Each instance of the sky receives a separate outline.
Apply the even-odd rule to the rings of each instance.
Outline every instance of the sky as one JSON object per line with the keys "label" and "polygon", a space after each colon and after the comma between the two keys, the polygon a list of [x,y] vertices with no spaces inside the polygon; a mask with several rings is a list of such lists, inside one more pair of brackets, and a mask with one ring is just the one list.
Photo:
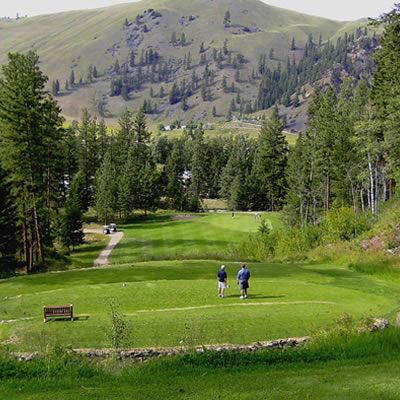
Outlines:
{"label": "sky", "polygon": [[[350,21],[365,17],[371,17],[375,18],[385,12],[389,11],[393,8],[394,0],[293,0],[261,0],[268,4],[312,15],[343,21]],[[134,2],[140,0],[71,0],[67,1],[55,0],[0,0],[0,16],[15,17],[17,13],[21,16],[27,15],[30,16],[53,13],[64,11],[97,8],[104,7],[116,4]],[[141,0],[145,3],[147,0]]]}

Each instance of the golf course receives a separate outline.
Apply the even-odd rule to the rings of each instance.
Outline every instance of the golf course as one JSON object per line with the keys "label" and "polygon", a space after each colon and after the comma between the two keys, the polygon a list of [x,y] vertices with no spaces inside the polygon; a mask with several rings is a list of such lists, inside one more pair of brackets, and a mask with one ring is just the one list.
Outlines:
{"label": "golf course", "polygon": [[[121,226],[124,235],[111,254],[109,266],[80,269],[16,277],[1,282],[0,324],[0,340],[12,349],[22,351],[38,351],[44,342],[77,348],[108,348],[111,344],[105,333],[110,323],[110,302],[114,301],[130,327],[123,343],[127,347],[164,347],[181,345],[187,335],[186,330],[190,327],[190,342],[196,345],[226,343],[243,344],[274,339],[309,335],[345,314],[350,314],[357,320],[370,317],[393,318],[399,307],[398,298],[399,282],[358,273],[334,262],[304,263],[247,263],[251,276],[248,300],[240,300],[236,277],[240,264],[239,260],[233,261],[219,256],[229,257],[229,247],[256,230],[259,223],[252,214],[236,214],[233,220],[230,213],[189,215],[157,215]],[[68,318],[50,319],[47,323],[43,323],[42,306],[59,304],[74,304],[74,322]],[[221,263],[225,263],[230,286],[224,299],[217,297],[217,273]],[[266,214],[272,229],[279,224],[278,214]],[[95,254],[99,253],[99,246],[95,243]]]}
{"label": "golf course", "polygon": [[[396,276],[364,274],[350,268],[342,261],[263,263],[234,259],[233,247],[257,231],[263,218],[272,230],[280,227],[280,214],[267,212],[255,218],[254,213],[229,213],[163,214],[139,217],[117,227],[123,234],[104,266],[93,266],[94,261],[110,240],[110,236],[94,233],[86,234],[86,242],[71,253],[68,269],[13,277],[0,282],[0,348],[8,354],[37,352],[47,355],[44,359],[23,363],[20,378],[16,377],[11,361],[3,361],[3,372],[16,378],[0,381],[0,396],[6,392],[8,399],[133,398],[138,399],[157,398],[214,399],[281,399],[334,398],[357,399],[394,398],[400,389],[396,379],[400,364],[396,355],[400,344],[400,335],[393,328],[378,334],[349,336],[340,334],[297,350],[280,350],[255,353],[215,353],[193,354],[189,350],[204,345],[242,345],[289,337],[319,336],[326,329],[335,329],[336,321],[349,316],[356,323],[373,317],[384,317],[393,323],[400,308],[398,297],[400,281]],[[123,327],[118,338],[118,347],[125,349],[152,348],[187,348],[185,355],[139,364],[132,368],[122,361],[105,361],[96,367],[84,360],[79,362],[63,349],[112,349],[115,345],[109,332],[115,332],[122,323]],[[74,304],[74,318],[51,318],[45,323],[43,319],[43,305]],[[242,261],[246,262],[251,275],[248,299],[240,300],[236,277]],[[217,296],[217,273],[222,263],[226,265],[229,288],[224,299]],[[248,391],[238,382],[239,376],[253,383]],[[344,384],[345,392],[338,383],[339,379]],[[381,387],[383,376],[387,384]]]}

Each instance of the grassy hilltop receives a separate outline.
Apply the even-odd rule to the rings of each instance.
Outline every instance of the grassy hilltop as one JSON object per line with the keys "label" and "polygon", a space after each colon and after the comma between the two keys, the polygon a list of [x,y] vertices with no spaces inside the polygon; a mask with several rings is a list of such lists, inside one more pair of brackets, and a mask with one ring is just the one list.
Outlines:
{"label": "grassy hilltop", "polygon": [[[301,57],[308,35],[312,34],[316,42],[320,36],[325,41],[346,30],[346,23],[306,15],[274,7],[257,0],[197,0],[193,1],[173,0],[142,0],[144,1],[91,10],[75,11],[14,20],[6,19],[0,21],[0,30],[2,37],[0,44],[0,63],[6,62],[8,52],[25,52],[34,48],[41,57],[41,67],[49,78],[49,82],[59,79],[61,90],[58,100],[66,117],[78,118],[84,106],[95,112],[99,101],[105,102],[105,118],[116,118],[125,107],[136,110],[143,100],[150,98],[150,87],[157,96],[160,88],[160,83],[146,83],[126,101],[120,96],[110,96],[110,81],[114,78],[112,68],[117,59],[121,66],[128,61],[130,51],[135,52],[137,62],[142,52],[151,49],[159,53],[162,61],[167,64],[171,72],[169,82],[163,85],[166,95],[162,100],[156,96],[152,100],[157,104],[158,113],[150,117],[159,121],[212,119],[212,106],[216,107],[218,119],[224,118],[229,105],[235,94],[221,90],[222,80],[225,75],[229,86],[233,80],[244,101],[254,100],[258,92],[259,79],[249,83],[248,77],[257,67],[260,55],[267,54],[267,64],[274,68],[280,61],[284,67],[288,56]],[[174,80],[190,81],[193,68],[200,78],[206,66],[200,64],[199,48],[203,41],[209,67],[216,72],[212,89],[213,95],[212,101],[202,102],[199,90],[188,99],[188,110],[183,111],[179,103],[170,107],[168,94]],[[241,53],[246,61],[240,65],[240,82],[234,80],[235,69],[225,65],[220,71],[212,59],[212,51],[223,47],[226,38],[232,57]],[[76,83],[82,78],[83,84],[67,91],[64,90],[65,82],[74,70]],[[86,83],[89,65],[96,66],[99,76],[90,83]],[[190,69],[184,70],[182,63],[184,58],[190,52],[192,61]],[[230,24],[223,24],[226,11],[230,12]],[[293,36],[296,41],[296,50],[290,50]],[[170,37],[176,32],[177,43],[173,44]],[[183,32],[187,42],[183,46],[180,41]],[[271,48],[275,49],[273,57],[268,56]],[[355,27],[350,24],[348,29],[353,32]],[[139,23],[134,22],[139,14]]]}

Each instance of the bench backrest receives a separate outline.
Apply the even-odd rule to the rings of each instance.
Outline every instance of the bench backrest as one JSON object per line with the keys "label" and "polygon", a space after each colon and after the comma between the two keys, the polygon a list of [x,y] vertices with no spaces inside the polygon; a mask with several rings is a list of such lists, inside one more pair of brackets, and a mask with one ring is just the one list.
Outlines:
{"label": "bench backrest", "polygon": [[72,304],[71,305],[67,305],[47,306],[43,306],[43,310],[45,315],[71,315],[73,311],[73,306]]}

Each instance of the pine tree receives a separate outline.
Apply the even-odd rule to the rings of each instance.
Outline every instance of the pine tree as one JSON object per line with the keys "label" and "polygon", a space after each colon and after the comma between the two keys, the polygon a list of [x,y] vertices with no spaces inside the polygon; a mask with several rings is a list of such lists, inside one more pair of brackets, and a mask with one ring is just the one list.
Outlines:
{"label": "pine tree", "polygon": [[225,75],[224,74],[222,81],[222,88],[224,91],[225,93],[227,89],[227,79]]}
{"label": "pine tree", "polygon": [[191,169],[192,175],[191,187],[190,188],[193,195],[199,197],[203,194],[206,178],[206,164],[204,144],[204,131],[200,128],[196,128],[195,135],[193,143],[193,153]]}
{"label": "pine tree", "polygon": [[225,121],[228,122],[232,121],[232,110],[231,105],[228,109],[226,116]]}
{"label": "pine tree", "polygon": [[229,39],[225,38],[223,47],[223,51],[225,55],[228,55],[229,52],[228,47],[228,40]]}
{"label": "pine tree", "polygon": [[229,26],[231,17],[230,12],[231,11],[227,10],[224,16],[224,21],[223,21],[225,26]]}
{"label": "pine tree", "polygon": [[172,105],[178,103],[180,100],[180,92],[176,80],[171,88],[171,90],[169,96],[169,103]]}
{"label": "pine tree", "polygon": [[131,52],[129,54],[129,64],[131,68],[135,67],[135,53],[132,49]]}
{"label": "pine tree", "polygon": [[15,200],[11,194],[11,185],[6,182],[6,173],[0,168],[0,276],[5,276],[7,272],[15,267],[15,263],[19,241],[19,233],[17,227],[17,213]]}
{"label": "pine tree", "polygon": [[138,194],[138,201],[137,206],[145,211],[146,216],[147,212],[153,210],[156,206],[159,199],[158,189],[159,179],[159,174],[156,166],[153,160],[150,152],[149,151],[147,158],[144,162],[139,174],[140,190]]}
{"label": "pine tree", "polygon": [[286,192],[286,179],[285,175],[286,171],[288,149],[286,140],[282,132],[283,126],[279,118],[278,112],[275,109],[271,118],[263,123],[258,141],[258,147],[252,171],[259,185],[260,201],[257,208],[269,209],[275,211],[281,209]]}
{"label": "pine tree", "polygon": [[240,71],[238,70],[236,70],[235,75],[235,81],[239,83],[240,81]]}
{"label": "pine tree", "polygon": [[45,263],[45,244],[52,246],[52,238],[50,234],[51,217],[47,217],[52,207],[51,197],[60,194],[53,190],[54,186],[61,189],[62,185],[54,182],[59,178],[57,168],[63,166],[63,155],[60,145],[64,137],[63,120],[60,114],[61,110],[51,96],[48,96],[44,89],[47,78],[43,75],[38,66],[39,58],[34,52],[30,52],[26,55],[9,53],[8,65],[3,66],[3,76],[0,81],[0,159],[3,169],[7,174],[18,209],[18,223],[22,230],[21,234],[24,245],[24,260],[26,269],[29,273],[36,260],[38,253],[40,262]]}
{"label": "pine tree", "polygon": [[169,207],[176,210],[183,210],[183,202],[184,194],[182,182],[178,179],[178,175],[181,171],[181,164],[182,164],[179,153],[179,150],[177,146],[174,146],[172,153],[168,156],[165,169],[167,179],[167,183],[166,194],[169,200]]}
{"label": "pine tree", "polygon": [[96,212],[100,220],[103,220],[105,224],[109,223],[118,202],[117,193],[117,178],[114,166],[113,165],[110,152],[107,152],[103,161],[99,169],[96,174],[95,195],[95,206]]}
{"label": "pine tree", "polygon": [[381,47],[374,58],[377,68],[374,78],[372,89],[372,100],[377,113],[376,118],[381,126],[380,130],[384,131],[384,145],[386,152],[385,157],[392,177],[397,184],[400,184],[400,136],[398,132],[398,128],[400,119],[399,104],[400,82],[398,71],[400,64],[398,57],[398,53],[400,49],[399,39],[400,19],[400,5],[396,3],[392,11],[381,16],[375,23],[384,25],[384,33],[381,39]]}
{"label": "pine tree", "polygon": [[236,111],[236,104],[235,99],[232,98],[230,107],[233,113],[234,112]]}
{"label": "pine tree", "polygon": [[85,200],[84,205],[86,211],[89,206],[93,204],[93,189],[94,179],[98,166],[98,152],[97,129],[97,122],[96,118],[91,116],[87,109],[83,110],[81,123],[78,129],[78,135],[80,143],[79,164],[80,170],[85,174]]}
{"label": "pine tree", "polygon": [[72,181],[68,194],[68,198],[65,204],[65,214],[63,217],[61,232],[60,233],[62,244],[69,249],[74,247],[84,242],[83,224],[82,221],[83,203],[84,199],[82,195],[84,192],[85,185],[84,176],[82,173],[78,173]]}
{"label": "pine tree", "polygon": [[75,74],[73,69],[72,68],[70,75],[69,82],[72,88],[73,86],[74,88],[75,82]]}

